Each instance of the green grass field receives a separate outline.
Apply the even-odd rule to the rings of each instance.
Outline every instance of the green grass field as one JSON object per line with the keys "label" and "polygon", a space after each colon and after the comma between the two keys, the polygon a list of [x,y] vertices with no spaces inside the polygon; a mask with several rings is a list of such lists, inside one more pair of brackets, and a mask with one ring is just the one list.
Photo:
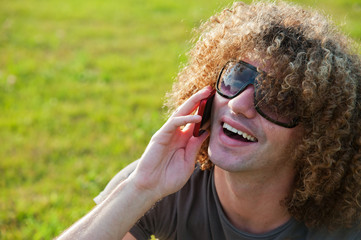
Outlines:
{"label": "green grass field", "polygon": [[[86,0],[37,0],[0,0],[0,175],[0,239],[51,239],[60,233],[94,206],[92,198],[96,196],[116,172],[140,156],[150,138],[165,120],[165,111],[162,107],[165,93],[169,91],[180,65],[186,60],[185,53],[190,47],[189,42],[192,28],[199,26],[200,22],[231,3],[231,1],[207,0],[184,0],[180,1],[166,0],[124,0],[118,1]],[[300,1],[302,5],[310,5],[332,16],[336,23],[356,40],[361,42],[361,3],[357,0],[311,0]]]}

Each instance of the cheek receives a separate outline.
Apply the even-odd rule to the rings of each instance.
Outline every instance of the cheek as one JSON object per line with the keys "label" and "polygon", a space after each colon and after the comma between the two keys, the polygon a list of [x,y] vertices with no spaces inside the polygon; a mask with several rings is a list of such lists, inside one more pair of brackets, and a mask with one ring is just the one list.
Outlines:
{"label": "cheek", "polygon": [[[298,127],[290,129],[281,127],[280,126],[276,126],[272,125],[274,126],[267,126],[265,129],[268,143],[271,143],[270,146],[273,150],[279,154],[284,154],[288,155],[294,151],[297,144],[301,141],[302,137],[302,132]],[[275,150],[278,149],[278,151]]]}
{"label": "cheek", "polygon": [[217,114],[220,110],[226,106],[227,106],[227,104],[229,100],[225,98],[224,98],[218,94],[216,93],[214,97],[212,108],[212,115]]}
{"label": "cheek", "polygon": [[213,104],[213,108],[219,108],[219,107],[227,104],[228,100],[225,98],[221,96],[217,93],[216,93],[214,97]]}
{"label": "cheek", "polygon": [[281,131],[283,130],[281,129],[276,129],[278,128],[274,125],[276,124],[274,124],[263,118],[262,117],[262,121],[265,131],[268,133],[272,133],[276,135]]}
{"label": "cheek", "polygon": [[300,132],[298,127],[292,128],[287,128],[280,126],[277,125],[271,122],[264,118],[261,118],[261,123],[264,132],[267,137],[267,140],[276,144],[283,145],[287,145],[295,141],[295,139],[299,138],[299,132]]}

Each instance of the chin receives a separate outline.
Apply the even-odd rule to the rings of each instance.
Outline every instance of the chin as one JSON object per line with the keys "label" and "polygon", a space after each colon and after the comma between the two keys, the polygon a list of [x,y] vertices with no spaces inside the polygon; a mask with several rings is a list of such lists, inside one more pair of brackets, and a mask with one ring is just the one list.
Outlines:
{"label": "chin", "polygon": [[213,153],[211,147],[209,147],[208,150],[208,154],[210,159],[214,165],[226,171],[232,172],[236,172],[241,170],[243,167],[241,166],[245,164],[243,164],[241,159],[235,159],[228,157],[226,157],[224,156],[228,154],[225,154],[221,151],[216,151],[219,149],[213,149]]}

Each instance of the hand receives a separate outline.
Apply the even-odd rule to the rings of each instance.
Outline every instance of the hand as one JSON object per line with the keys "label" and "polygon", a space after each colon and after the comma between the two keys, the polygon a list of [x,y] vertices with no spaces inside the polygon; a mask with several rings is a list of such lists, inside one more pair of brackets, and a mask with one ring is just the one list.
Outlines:
{"label": "hand", "polygon": [[197,115],[190,115],[197,107],[202,99],[208,97],[212,89],[211,87],[206,87],[192,96],[178,108],[163,126],[155,133],[141,158],[139,163],[136,169],[130,177],[138,189],[144,191],[149,191],[153,197],[159,199],[177,191],[187,182],[194,170],[196,156],[202,144],[209,134],[208,132],[203,133],[200,137],[193,137],[193,133],[194,123],[201,122],[201,116]]}
{"label": "hand", "polygon": [[194,123],[201,122],[201,116],[195,115],[189,115],[196,109],[201,99],[208,97],[211,91],[211,87],[207,87],[192,96],[183,104],[178,109],[152,138],[146,150],[137,164],[135,171],[130,176],[119,183],[118,178],[109,187],[112,191],[105,200],[62,234],[58,239],[122,239],[123,237],[140,217],[159,199],[178,190],[184,185],[191,175],[194,169],[195,159],[201,145],[209,134],[205,133],[198,138],[193,137],[193,133]]}

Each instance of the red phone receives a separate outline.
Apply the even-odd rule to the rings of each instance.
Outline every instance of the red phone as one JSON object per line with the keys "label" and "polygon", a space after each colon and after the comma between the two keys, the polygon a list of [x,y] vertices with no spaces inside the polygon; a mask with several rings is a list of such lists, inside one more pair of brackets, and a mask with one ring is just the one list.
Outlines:
{"label": "red phone", "polygon": [[197,113],[198,115],[202,116],[202,121],[198,123],[195,124],[193,134],[194,137],[199,137],[210,125],[210,121],[212,106],[213,101],[215,93],[215,90],[213,90],[209,96],[209,97],[206,98],[201,100]]}

